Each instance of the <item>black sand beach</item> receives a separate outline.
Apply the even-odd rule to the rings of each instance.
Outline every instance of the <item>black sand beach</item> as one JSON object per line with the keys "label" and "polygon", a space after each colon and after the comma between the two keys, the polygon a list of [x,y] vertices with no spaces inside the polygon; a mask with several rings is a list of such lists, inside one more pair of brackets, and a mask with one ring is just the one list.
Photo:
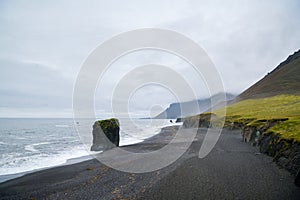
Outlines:
{"label": "black sand beach", "polygon": [[[300,199],[300,188],[296,187],[293,182],[293,177],[286,171],[279,168],[276,164],[272,162],[272,158],[259,153],[258,149],[243,142],[239,131],[233,131],[223,130],[220,139],[210,154],[203,159],[198,159],[198,153],[205,133],[205,129],[199,129],[196,139],[185,154],[173,164],[163,169],[148,173],[138,174],[121,172],[110,168],[102,164],[96,159],[70,165],[57,167],[33,173],[0,184],[0,198],[3,199]],[[177,127],[167,127],[162,130],[161,133],[141,143],[124,147],[125,150],[138,152],[145,151],[152,151],[160,148],[169,142],[173,135],[176,131]]]}

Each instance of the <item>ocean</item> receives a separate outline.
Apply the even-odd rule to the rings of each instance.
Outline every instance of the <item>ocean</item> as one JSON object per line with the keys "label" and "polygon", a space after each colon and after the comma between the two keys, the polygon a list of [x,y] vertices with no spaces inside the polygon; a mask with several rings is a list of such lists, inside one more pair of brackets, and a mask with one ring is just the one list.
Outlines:
{"label": "ocean", "polygon": [[[0,182],[37,170],[70,163],[79,162],[87,159],[91,159],[93,152],[90,151],[90,147],[91,141],[89,143],[83,144],[82,140],[76,129],[75,124],[73,119],[47,119],[43,118],[39,119],[23,118],[0,118]],[[169,120],[133,119],[120,119],[120,146],[137,143],[158,133],[162,127],[167,126],[171,124]],[[92,140],[92,132],[90,132],[90,140]],[[91,126],[89,130],[93,130]]]}

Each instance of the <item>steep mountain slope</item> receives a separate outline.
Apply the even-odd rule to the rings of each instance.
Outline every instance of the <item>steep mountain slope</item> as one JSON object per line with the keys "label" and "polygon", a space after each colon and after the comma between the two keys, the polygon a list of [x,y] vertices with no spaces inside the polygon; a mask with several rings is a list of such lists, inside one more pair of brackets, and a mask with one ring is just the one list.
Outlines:
{"label": "steep mountain slope", "polygon": [[292,55],[291,55],[283,62],[271,72],[262,79],[253,85],[237,97],[236,100],[239,101],[247,99],[251,99],[269,97],[284,94],[300,95],[300,50],[299,50]]}
{"label": "steep mountain slope", "polygon": [[[241,129],[243,140],[255,146],[259,146],[260,152],[265,153],[275,158],[273,160],[280,166],[286,169],[295,175],[298,174],[295,183],[300,184],[300,50],[289,57],[271,72],[237,97],[233,101],[227,102],[226,111],[226,118],[222,117],[223,109],[213,108],[211,112],[189,117],[183,119],[183,126],[193,124],[198,121],[200,125],[208,125],[214,128],[220,126],[225,118],[225,127],[232,129]],[[215,117],[207,118],[208,114]]]}
{"label": "steep mountain slope", "polygon": [[[179,103],[173,103],[165,110],[154,118],[159,119],[163,119],[165,118],[170,119],[174,119],[179,117],[183,117],[193,115],[204,112],[208,110],[215,105],[211,105],[211,98],[218,104],[221,103],[221,95],[225,95],[220,93],[221,94],[218,94],[214,95],[210,98],[201,99],[197,100]],[[226,92],[225,96],[227,100],[231,100],[234,99],[235,95],[227,93]]]}

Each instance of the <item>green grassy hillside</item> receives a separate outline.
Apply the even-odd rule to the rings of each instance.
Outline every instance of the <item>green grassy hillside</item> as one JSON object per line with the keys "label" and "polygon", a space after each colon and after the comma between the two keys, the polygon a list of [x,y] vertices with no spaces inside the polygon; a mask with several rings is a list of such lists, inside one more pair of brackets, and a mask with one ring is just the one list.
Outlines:
{"label": "green grassy hillside", "polygon": [[[234,128],[254,128],[251,130],[260,130],[265,134],[272,133],[281,135],[281,138],[300,142],[300,50],[299,50],[292,55],[291,55],[271,72],[262,79],[250,87],[236,98],[235,100],[230,102],[226,108],[227,112],[226,116],[225,125],[226,126]],[[212,114],[213,113],[220,117],[213,117],[211,120],[214,126],[220,126],[222,123],[220,119],[224,119],[222,113],[224,109],[213,108]],[[193,116],[186,118],[186,121],[205,120],[205,116],[210,113],[203,113],[205,114]]]}
{"label": "green grassy hillside", "polygon": [[[257,99],[251,99],[242,101],[227,107],[226,120],[227,125],[234,122],[239,123],[243,123],[247,126],[254,126],[259,128],[265,125],[266,122],[270,121],[283,120],[274,126],[269,129],[268,132],[279,133],[284,139],[292,139],[300,142],[300,96],[294,95],[279,95],[272,97]],[[217,114],[222,111],[213,111]]]}

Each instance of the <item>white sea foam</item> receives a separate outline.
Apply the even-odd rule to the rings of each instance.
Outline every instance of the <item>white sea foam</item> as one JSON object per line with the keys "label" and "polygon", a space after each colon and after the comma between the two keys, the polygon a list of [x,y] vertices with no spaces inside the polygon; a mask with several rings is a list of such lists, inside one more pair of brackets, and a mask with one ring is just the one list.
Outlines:
{"label": "white sea foam", "polygon": [[184,123],[182,122],[175,122],[177,123],[173,123],[167,124],[164,126],[162,127],[176,126],[180,126]]}
{"label": "white sea foam", "polygon": [[25,140],[27,138],[23,137],[15,137],[16,140]]}
{"label": "white sea foam", "polygon": [[43,145],[48,144],[50,144],[50,142],[41,142],[33,144],[25,145],[24,149],[28,151],[34,152],[38,152],[39,150],[36,149],[35,146]]}
{"label": "white sea foam", "polygon": [[27,151],[36,152],[38,152],[38,150],[34,148],[34,145],[27,145],[23,148]]}
{"label": "white sea foam", "polygon": [[0,169],[0,176],[3,175],[14,174],[44,168],[60,165],[66,163],[68,159],[76,158],[89,155],[89,154],[83,146],[74,148],[70,151],[60,152],[62,153],[49,155],[42,153],[44,154],[38,154],[27,156],[8,156],[7,159],[1,161],[6,161],[5,163],[1,163],[3,164]]}
{"label": "white sea foam", "polygon": [[[19,119],[20,121],[16,123],[14,119],[10,121],[7,118],[6,120],[0,119],[0,135],[1,147],[6,147],[1,149],[0,156],[0,182],[4,180],[3,177],[7,180],[10,175],[15,175],[19,173],[23,174],[30,171],[51,167],[64,164],[71,159],[71,162],[80,162],[82,157],[87,158],[91,158],[89,155],[100,152],[90,152],[89,149],[91,145],[92,138],[92,134],[86,136],[88,142],[85,146],[81,143],[82,139],[75,131],[74,127],[74,123],[72,119],[63,120],[61,119],[39,119],[33,120]],[[125,120],[121,121],[120,146],[141,142],[145,139],[151,137],[159,132],[162,127],[168,124],[168,120],[161,121],[157,120],[150,121],[144,120],[136,120],[135,123],[129,123]],[[15,123],[16,124],[20,127],[15,127]],[[4,130],[10,130],[9,133]],[[173,123],[169,125],[175,125]]]}
{"label": "white sea foam", "polygon": [[63,124],[61,125],[55,125],[55,127],[60,128],[69,128],[69,125],[65,125]]}

